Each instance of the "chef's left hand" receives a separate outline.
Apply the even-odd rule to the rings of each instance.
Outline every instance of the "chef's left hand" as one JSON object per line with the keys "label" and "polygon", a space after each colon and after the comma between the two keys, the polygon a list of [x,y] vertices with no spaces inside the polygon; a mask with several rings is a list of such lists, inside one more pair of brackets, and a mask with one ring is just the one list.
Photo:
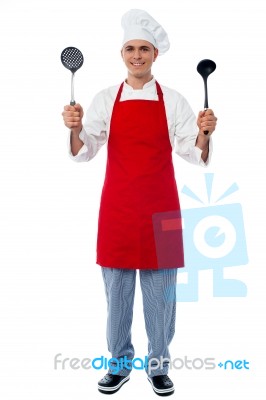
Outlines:
{"label": "chef's left hand", "polygon": [[[214,131],[216,126],[217,119],[214,114],[213,110],[209,109],[205,110],[207,111],[200,111],[198,115],[197,124],[199,128],[199,135],[210,136]],[[209,132],[208,135],[204,135],[204,131],[208,131]]]}

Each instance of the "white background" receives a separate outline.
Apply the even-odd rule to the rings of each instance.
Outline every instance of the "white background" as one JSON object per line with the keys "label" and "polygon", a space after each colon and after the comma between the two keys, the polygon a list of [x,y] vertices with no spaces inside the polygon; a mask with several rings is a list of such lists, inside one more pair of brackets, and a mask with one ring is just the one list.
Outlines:
{"label": "white background", "polygon": [[[97,383],[105,371],[88,370],[54,370],[53,359],[58,352],[64,357],[93,358],[102,355],[109,357],[105,340],[106,306],[100,268],[95,262],[95,254],[98,208],[105,169],[106,147],[89,163],[73,163],[67,155],[67,131],[62,122],[61,111],[70,99],[70,73],[60,63],[60,53],[66,46],[76,46],[84,53],[85,64],[76,74],[75,99],[87,108],[95,94],[104,87],[120,83],[127,74],[119,55],[122,33],[119,18],[130,8],[145,8],[166,28],[171,42],[171,50],[154,64],[154,73],[158,81],[181,92],[188,100],[196,114],[203,106],[203,81],[196,71],[196,65],[202,58],[214,59],[218,68],[209,79],[209,103],[220,120],[214,136],[214,153],[211,166],[206,170],[188,164],[174,156],[177,181],[181,189],[185,183],[199,195],[204,193],[204,172],[215,172],[214,190],[217,197],[236,181],[240,190],[224,202],[240,202],[243,209],[249,257],[249,265],[226,269],[225,276],[242,280],[248,286],[248,296],[244,298],[214,298],[212,294],[212,272],[203,270],[199,275],[199,302],[177,303],[177,332],[171,347],[171,356],[195,358],[215,357],[216,361],[245,359],[250,362],[250,370],[174,370],[169,373],[176,386],[174,397],[182,399],[257,399],[266,394],[264,382],[265,368],[265,289],[264,218],[265,212],[263,190],[265,179],[263,160],[265,141],[265,34],[265,2],[261,0],[163,0],[111,0],[74,0],[10,0],[1,4],[0,17],[1,58],[0,90],[1,130],[0,153],[1,305],[1,376],[0,397],[5,400],[22,399],[32,400],[104,398],[97,390]],[[130,382],[113,397],[118,399],[135,397],[150,399],[155,397],[143,371],[134,371]],[[142,314],[141,294],[138,286],[134,314],[133,337],[137,358],[146,355],[146,337]],[[182,207],[199,206],[188,198],[181,196]]]}

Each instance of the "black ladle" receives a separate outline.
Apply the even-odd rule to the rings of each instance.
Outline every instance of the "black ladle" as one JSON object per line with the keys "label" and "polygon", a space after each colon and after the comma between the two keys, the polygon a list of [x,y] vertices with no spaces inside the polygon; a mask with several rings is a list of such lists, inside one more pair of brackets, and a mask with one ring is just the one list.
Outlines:
{"label": "black ladle", "polygon": [[[214,61],[208,59],[204,59],[198,63],[197,68],[198,73],[202,76],[204,83],[205,94],[204,109],[205,111],[209,108],[208,103],[208,94],[207,83],[207,79],[210,74],[215,71],[216,67],[216,65]],[[208,131],[204,131],[204,134],[206,135],[210,132]]]}
{"label": "black ladle", "polygon": [[76,104],[74,98],[74,75],[75,73],[83,64],[84,59],[82,54],[80,50],[74,47],[67,47],[62,51],[61,56],[61,61],[64,66],[72,72],[71,87],[71,98],[70,105],[74,105]]}

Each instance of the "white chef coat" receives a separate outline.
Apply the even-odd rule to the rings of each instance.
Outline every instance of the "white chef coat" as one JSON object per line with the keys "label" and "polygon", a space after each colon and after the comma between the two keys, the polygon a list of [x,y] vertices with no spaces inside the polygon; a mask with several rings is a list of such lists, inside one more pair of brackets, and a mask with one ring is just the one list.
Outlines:
{"label": "white chef coat", "polygon": [[[170,140],[174,152],[190,163],[205,166],[209,164],[212,151],[212,142],[210,138],[209,147],[209,156],[206,163],[201,159],[202,150],[195,146],[195,142],[198,134],[198,129],[195,115],[190,106],[184,97],[176,91],[167,87],[160,85],[163,93]],[[81,162],[91,160],[108,140],[110,129],[110,125],[113,107],[120,85],[116,85],[103,90],[95,96],[91,105],[87,111],[85,120],[82,130],[79,135],[84,144],[75,157],[71,152],[70,143],[70,137],[68,138],[69,154],[74,161]],[[151,100],[156,101],[158,98],[156,89],[155,78],[144,85],[143,89],[137,90],[133,88],[125,82],[123,88],[120,101],[132,100],[134,99]],[[132,118],[138,118],[133,115]]]}

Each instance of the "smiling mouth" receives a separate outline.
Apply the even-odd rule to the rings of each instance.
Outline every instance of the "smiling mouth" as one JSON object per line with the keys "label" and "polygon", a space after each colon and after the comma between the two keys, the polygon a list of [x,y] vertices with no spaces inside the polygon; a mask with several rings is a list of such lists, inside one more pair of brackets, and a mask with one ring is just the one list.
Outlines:
{"label": "smiling mouth", "polygon": [[130,63],[134,66],[140,66],[144,65],[144,63]]}

